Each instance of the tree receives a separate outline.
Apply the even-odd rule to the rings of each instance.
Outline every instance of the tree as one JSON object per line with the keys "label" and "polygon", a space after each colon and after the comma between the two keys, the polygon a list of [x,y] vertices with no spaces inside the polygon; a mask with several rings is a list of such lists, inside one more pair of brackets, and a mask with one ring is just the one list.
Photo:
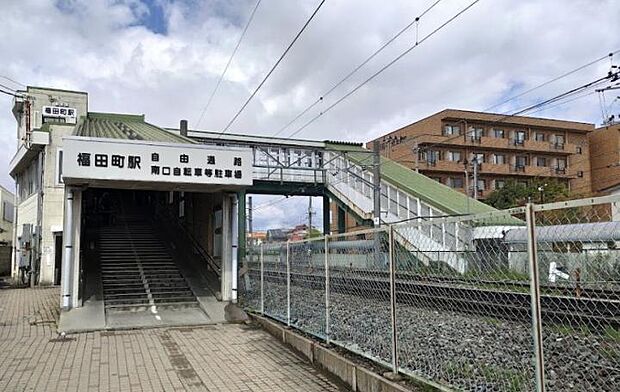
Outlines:
{"label": "tree", "polygon": [[493,192],[489,196],[484,202],[498,209],[506,209],[525,205],[530,200],[536,203],[545,203],[563,200],[568,197],[568,190],[565,184],[553,179],[535,179],[527,185],[511,180],[506,183],[504,187]]}

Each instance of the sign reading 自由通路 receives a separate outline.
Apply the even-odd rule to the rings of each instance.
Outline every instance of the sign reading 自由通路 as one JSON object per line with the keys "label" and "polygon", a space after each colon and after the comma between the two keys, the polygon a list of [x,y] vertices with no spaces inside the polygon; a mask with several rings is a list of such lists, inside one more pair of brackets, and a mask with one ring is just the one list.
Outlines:
{"label": "sign reading \u81ea\u7531\u901a\u8def", "polygon": [[227,148],[208,146],[197,144],[176,144],[141,141],[69,137],[64,139],[62,174],[64,179],[157,182],[195,184],[248,185],[252,185],[252,153],[250,148]]}

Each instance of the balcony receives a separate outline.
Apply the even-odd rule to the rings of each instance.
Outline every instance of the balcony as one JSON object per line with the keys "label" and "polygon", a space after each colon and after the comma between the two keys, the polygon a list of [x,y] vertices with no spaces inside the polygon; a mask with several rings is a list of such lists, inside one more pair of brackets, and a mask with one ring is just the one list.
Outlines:
{"label": "balcony", "polygon": [[478,137],[474,135],[451,135],[447,136],[441,135],[422,135],[415,138],[418,144],[421,148],[426,144],[449,146],[457,146],[461,147],[472,146],[479,148],[513,151],[517,150],[522,151],[569,155],[577,152],[577,145],[570,143],[551,143],[547,141],[525,140],[510,138],[498,138],[487,136]]}
{"label": "balcony", "polygon": [[463,161],[434,160],[436,161],[420,161],[419,168],[423,170],[441,171],[448,172],[463,172],[465,167]]}

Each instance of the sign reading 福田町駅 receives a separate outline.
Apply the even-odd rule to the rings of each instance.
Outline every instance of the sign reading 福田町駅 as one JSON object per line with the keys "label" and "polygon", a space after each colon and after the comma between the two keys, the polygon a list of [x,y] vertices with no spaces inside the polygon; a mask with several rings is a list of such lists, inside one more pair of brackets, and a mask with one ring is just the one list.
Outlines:
{"label": "sign reading \u798f\u7530\u753a\u99c5", "polygon": [[247,185],[252,185],[252,153],[250,148],[227,148],[195,144],[177,144],[141,141],[72,137],[64,138],[62,175],[65,180],[70,179],[154,182],[193,184]]}

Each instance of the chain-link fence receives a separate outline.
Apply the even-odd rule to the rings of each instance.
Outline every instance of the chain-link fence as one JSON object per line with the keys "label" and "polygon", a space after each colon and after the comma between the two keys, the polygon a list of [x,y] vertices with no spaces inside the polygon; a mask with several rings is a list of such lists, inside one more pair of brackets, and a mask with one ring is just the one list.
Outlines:
{"label": "chain-link fence", "polygon": [[572,390],[577,391],[620,391],[620,195],[545,205],[529,204],[525,207],[468,216],[420,218],[380,228],[322,237],[304,241],[262,245],[248,248],[242,283],[242,298],[247,309],[269,316],[385,365],[393,371],[459,390],[476,391]]}

